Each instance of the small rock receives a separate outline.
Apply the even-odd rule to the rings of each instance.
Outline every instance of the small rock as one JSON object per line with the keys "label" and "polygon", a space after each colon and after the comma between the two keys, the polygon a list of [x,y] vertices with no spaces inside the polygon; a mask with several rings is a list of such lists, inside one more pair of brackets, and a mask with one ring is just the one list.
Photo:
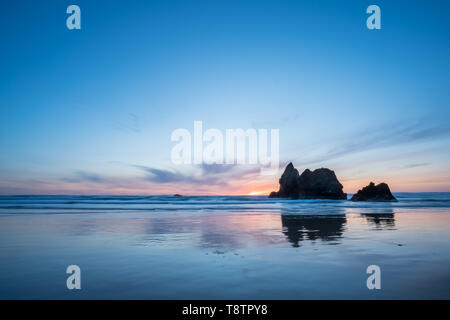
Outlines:
{"label": "small rock", "polygon": [[351,201],[398,201],[392,194],[389,187],[386,183],[381,183],[377,185],[370,181],[370,184],[357,192],[351,199]]}

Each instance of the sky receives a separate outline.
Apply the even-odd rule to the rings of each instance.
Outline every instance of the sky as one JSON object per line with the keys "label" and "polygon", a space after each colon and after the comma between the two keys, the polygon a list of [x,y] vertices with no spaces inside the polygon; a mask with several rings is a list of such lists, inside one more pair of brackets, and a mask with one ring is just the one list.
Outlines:
{"label": "sky", "polygon": [[[346,192],[353,193],[371,181],[388,183],[393,192],[450,191],[450,36],[450,1],[283,1],[213,0],[153,1],[44,1],[4,0],[0,5],[0,194],[265,194],[278,189],[278,180],[285,165],[291,161],[299,171],[327,167],[335,171]],[[279,129],[280,171],[268,176],[260,175],[259,167],[248,165],[175,165],[170,158],[175,143],[170,138],[175,129],[184,128],[192,132],[195,120],[202,121],[204,129]],[[66,8],[73,3],[81,8],[81,30],[68,30]],[[381,30],[368,30],[366,8],[373,3],[381,8]]]}

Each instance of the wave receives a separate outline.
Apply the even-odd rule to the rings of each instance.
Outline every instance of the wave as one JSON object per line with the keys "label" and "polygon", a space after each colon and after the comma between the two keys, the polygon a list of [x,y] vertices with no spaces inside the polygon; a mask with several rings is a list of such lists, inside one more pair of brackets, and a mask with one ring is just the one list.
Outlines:
{"label": "wave", "polygon": [[57,211],[77,212],[128,211],[147,211],[151,212],[160,211],[209,211],[274,212],[306,212],[313,213],[340,212],[347,209],[372,209],[376,210],[391,209],[403,209],[443,208],[450,209],[450,193],[397,193],[398,202],[353,202],[342,200],[308,200],[270,199],[266,196],[182,196],[182,197],[154,195],[146,196],[110,196],[106,195],[92,196],[79,195],[59,196],[50,195],[40,196],[27,195],[13,196],[0,196],[0,213],[27,213],[40,212],[51,213]]}

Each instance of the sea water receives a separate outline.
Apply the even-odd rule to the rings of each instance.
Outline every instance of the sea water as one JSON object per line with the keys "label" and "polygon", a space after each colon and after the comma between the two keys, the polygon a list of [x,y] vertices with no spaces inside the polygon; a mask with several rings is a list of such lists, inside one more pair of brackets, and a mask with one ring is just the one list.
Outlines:
{"label": "sea water", "polygon": [[[361,202],[317,200],[285,200],[245,196],[174,197],[170,196],[0,196],[0,299],[7,299],[450,299],[450,193],[397,193],[398,202]],[[79,266],[81,273],[81,289],[68,290],[66,268],[71,265]],[[381,288],[369,290],[366,283],[369,276],[366,272],[369,265],[380,266]]]}

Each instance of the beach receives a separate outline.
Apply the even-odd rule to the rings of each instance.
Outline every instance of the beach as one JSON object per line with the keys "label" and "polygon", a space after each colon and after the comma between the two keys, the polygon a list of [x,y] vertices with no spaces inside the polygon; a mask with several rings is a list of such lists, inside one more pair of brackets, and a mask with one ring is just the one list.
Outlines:
{"label": "beach", "polygon": [[[182,197],[164,196],[0,196],[0,299],[450,299],[450,193],[395,193],[398,202],[356,202],[332,200],[297,200],[269,199],[265,196]],[[77,264],[81,270],[81,290],[68,290],[66,286],[66,267]],[[378,265],[381,271],[381,290],[369,290],[366,285],[368,265]]]}

